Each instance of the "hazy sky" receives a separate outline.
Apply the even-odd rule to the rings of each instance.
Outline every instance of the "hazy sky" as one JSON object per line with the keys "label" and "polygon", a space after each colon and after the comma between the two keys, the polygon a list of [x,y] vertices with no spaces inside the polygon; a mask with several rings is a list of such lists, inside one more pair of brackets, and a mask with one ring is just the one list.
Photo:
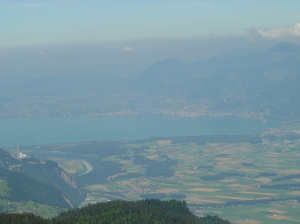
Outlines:
{"label": "hazy sky", "polygon": [[216,0],[153,0],[149,1],[141,0],[75,0],[71,1],[63,0],[25,0],[0,0],[0,61],[0,73],[8,75],[20,72],[54,74],[72,73],[72,69],[78,73],[89,70],[90,73],[103,72],[109,74],[134,73],[144,69],[152,63],[167,58],[176,58],[185,62],[190,62],[209,57],[227,50],[245,48],[266,48],[277,42],[286,41],[300,42],[300,0],[268,0],[228,0],[224,1]]}

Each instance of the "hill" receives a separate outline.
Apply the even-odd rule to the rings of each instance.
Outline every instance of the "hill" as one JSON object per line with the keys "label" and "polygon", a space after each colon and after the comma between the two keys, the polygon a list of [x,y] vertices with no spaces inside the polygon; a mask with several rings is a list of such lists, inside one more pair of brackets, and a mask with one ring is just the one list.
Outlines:
{"label": "hill", "polygon": [[169,201],[161,201],[154,199],[134,202],[124,201],[114,201],[103,203],[98,203],[93,205],[89,205],[83,208],[63,213],[51,220],[45,220],[39,217],[36,217],[31,214],[25,214],[21,215],[17,214],[0,214],[0,224],[3,223],[10,224],[19,222],[11,222],[14,220],[24,220],[28,215],[28,224],[32,223],[67,224],[72,223],[83,224],[88,223],[92,224],[101,223],[105,224],[118,223],[129,223],[133,224],[146,223],[158,223],[171,224],[175,223],[190,224],[211,224],[215,223],[222,224],[229,224],[231,223],[215,216],[208,216],[201,218],[194,216],[188,209],[185,202],[173,200]]}
{"label": "hill", "polygon": [[28,176],[40,181],[61,191],[64,196],[72,208],[73,207],[77,207],[85,198],[85,194],[81,188],[75,180],[71,177],[69,175],[66,171],[59,167],[57,163],[51,160],[47,159],[40,159],[32,157],[22,159],[22,163],[20,166],[12,168],[12,170],[15,170],[25,174]]}
{"label": "hill", "polygon": [[0,148],[0,177],[7,185],[9,189],[7,194],[1,196],[1,198],[17,202],[26,201],[30,201],[67,208],[76,207],[85,199],[85,194],[73,179],[62,169],[54,162],[50,160],[44,160],[32,157],[28,157],[20,159],[14,158],[7,152]]}
{"label": "hill", "polygon": [[[71,208],[59,190],[51,186],[45,184],[33,178],[31,178],[26,175],[19,172],[13,171],[8,170],[0,168],[0,178],[1,182],[0,183],[2,189],[4,188],[5,190],[1,192],[0,197],[1,200],[6,200],[10,202],[20,202],[31,201],[43,204],[47,204],[53,206],[57,206],[61,208]],[[5,207],[3,204],[0,208],[0,211],[5,212]]]}

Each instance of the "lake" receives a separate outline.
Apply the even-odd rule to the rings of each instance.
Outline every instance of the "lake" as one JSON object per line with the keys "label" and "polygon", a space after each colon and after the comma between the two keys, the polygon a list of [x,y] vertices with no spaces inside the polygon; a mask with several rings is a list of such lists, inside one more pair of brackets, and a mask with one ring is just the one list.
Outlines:
{"label": "lake", "polygon": [[152,137],[185,136],[190,135],[236,134],[259,133],[267,130],[270,128],[280,126],[280,123],[272,122],[263,122],[260,120],[247,119],[239,117],[201,117],[191,118],[161,115],[136,115],[134,116],[102,117],[72,118],[54,117],[22,118],[18,118],[0,119],[0,147],[7,147],[21,145],[33,145],[55,143],[59,143],[76,142],[94,140],[98,141],[105,140],[127,140],[142,139]]}

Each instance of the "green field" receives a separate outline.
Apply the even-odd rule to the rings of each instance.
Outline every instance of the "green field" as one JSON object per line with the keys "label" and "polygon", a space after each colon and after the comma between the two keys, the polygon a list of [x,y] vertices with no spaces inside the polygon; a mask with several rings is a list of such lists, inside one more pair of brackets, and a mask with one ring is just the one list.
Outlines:
{"label": "green field", "polygon": [[[215,142],[206,141],[204,145],[191,141],[177,141],[172,138],[165,138],[126,142],[86,142],[70,144],[54,144],[46,147],[40,146],[38,153],[39,157],[51,154],[53,159],[59,163],[64,169],[74,176],[76,180],[85,185],[88,196],[81,206],[98,201],[117,200],[138,200],[149,197],[154,197],[164,200],[173,199],[186,200],[193,212],[198,215],[214,214],[237,223],[267,223],[297,223],[300,219],[299,212],[300,202],[300,165],[299,161],[300,151],[300,139],[298,133],[297,125],[276,129],[260,135],[262,141],[258,143],[250,143],[246,140],[232,143],[219,141]],[[89,163],[94,169],[87,174],[77,176],[84,173],[87,169],[82,161]],[[32,147],[25,147],[22,151],[35,152]]]}

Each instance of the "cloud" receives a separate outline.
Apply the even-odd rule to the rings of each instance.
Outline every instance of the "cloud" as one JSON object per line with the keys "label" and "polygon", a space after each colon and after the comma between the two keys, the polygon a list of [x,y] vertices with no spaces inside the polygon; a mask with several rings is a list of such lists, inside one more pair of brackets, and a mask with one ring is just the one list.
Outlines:
{"label": "cloud", "polygon": [[251,27],[250,32],[258,35],[264,38],[271,39],[284,40],[288,39],[299,38],[300,36],[300,23],[297,23],[296,25],[290,26],[277,27],[262,29],[256,28],[252,28]]}
{"label": "cloud", "polygon": [[122,51],[131,52],[129,51],[134,51],[134,49],[130,47],[127,46],[123,48]]}
{"label": "cloud", "polygon": [[47,54],[43,51],[42,51],[38,53],[38,55],[42,55],[40,56]]}

